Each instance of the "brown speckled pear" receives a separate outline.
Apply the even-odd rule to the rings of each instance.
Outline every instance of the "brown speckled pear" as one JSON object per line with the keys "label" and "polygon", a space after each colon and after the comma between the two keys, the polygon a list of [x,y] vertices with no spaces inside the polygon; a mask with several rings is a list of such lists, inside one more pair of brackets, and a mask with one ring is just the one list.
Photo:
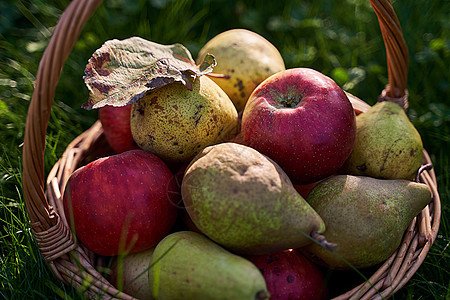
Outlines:
{"label": "brown speckled pear", "polygon": [[323,234],[329,242],[337,243],[338,247],[333,253],[316,244],[311,244],[301,249],[316,258],[318,262],[333,269],[350,269],[349,263],[357,268],[364,268],[376,265],[387,259],[398,247],[401,241],[403,234],[413,219],[431,200],[431,192],[427,185],[406,180],[392,180],[378,179],[362,176],[338,175],[320,182],[308,195],[306,200],[324,220],[327,229]]}
{"label": "brown speckled pear", "polygon": [[422,163],[423,157],[423,146],[420,134],[410,121],[402,108],[397,104],[386,101],[377,103],[366,112],[361,114],[356,117],[357,130],[355,143],[352,153],[344,165],[340,173],[345,174],[360,175],[388,179],[413,179]]}
{"label": "brown speckled pear", "polygon": [[287,175],[276,163],[252,148],[234,143],[223,143],[208,147],[198,154],[187,168],[182,183],[182,197],[187,211],[192,220],[199,230],[213,240],[231,251],[242,254],[264,254],[276,251],[300,247],[312,242],[311,232],[321,233],[325,230],[324,223],[320,217],[296,191]]}
{"label": "brown speckled pear", "polygon": [[269,300],[269,295],[264,278],[258,268],[248,260],[240,256],[231,253],[218,245],[203,235],[192,231],[178,231],[167,236],[156,246],[149,269],[149,282],[154,299],[163,300],[175,300],[179,299],[186,300],[214,299],[233,300]]}
{"label": "brown speckled pear", "polygon": [[206,43],[199,53],[197,60],[198,63],[202,61],[208,53],[214,55],[218,64],[213,70],[214,73],[220,74],[228,76],[228,78],[212,78],[228,95],[235,105],[238,111],[243,110],[248,98],[257,85],[269,76],[285,69],[285,65],[282,57],[277,48],[266,39],[257,33],[244,29],[232,29],[219,34]]}
{"label": "brown speckled pear", "polygon": [[232,102],[221,88],[206,76],[199,76],[193,83],[193,91],[189,90],[179,82],[175,82],[155,90],[147,94],[132,105],[130,121],[131,132],[134,140],[140,148],[148,151],[169,162],[186,162],[207,146],[226,141],[233,137],[238,132],[238,114]]}

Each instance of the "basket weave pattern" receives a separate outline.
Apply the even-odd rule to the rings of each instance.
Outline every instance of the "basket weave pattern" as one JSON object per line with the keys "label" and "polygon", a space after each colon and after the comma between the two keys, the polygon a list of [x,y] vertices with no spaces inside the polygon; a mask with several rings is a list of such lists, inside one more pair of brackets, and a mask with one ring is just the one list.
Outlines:
{"label": "basket weave pattern", "polygon": [[[99,121],[71,142],[62,156],[45,179],[44,162],[45,137],[56,87],[60,77],[61,70],[83,27],[100,3],[100,0],[73,0],[63,13],[41,60],[34,90],[27,117],[23,155],[23,180],[24,196],[31,227],[43,257],[55,274],[60,280],[81,290],[88,296],[106,298],[135,299],[119,291],[106,280],[95,267],[97,263],[95,255],[76,241],[70,231],[62,206],[62,193],[69,177],[95,148],[102,139],[103,131]],[[368,281],[337,297],[334,299],[377,299],[388,298],[405,285],[421,265],[436,237],[438,231],[441,209],[434,170],[427,168],[419,176],[420,181],[428,185],[432,192],[432,201],[413,221],[405,233],[401,244],[394,254],[370,277]],[[389,83],[380,95],[379,101],[391,101],[399,103],[406,109],[408,104],[406,92],[408,64],[408,53],[399,22],[389,0],[369,0],[379,20],[381,31],[386,48]],[[424,165],[432,165],[428,153],[424,150]]]}

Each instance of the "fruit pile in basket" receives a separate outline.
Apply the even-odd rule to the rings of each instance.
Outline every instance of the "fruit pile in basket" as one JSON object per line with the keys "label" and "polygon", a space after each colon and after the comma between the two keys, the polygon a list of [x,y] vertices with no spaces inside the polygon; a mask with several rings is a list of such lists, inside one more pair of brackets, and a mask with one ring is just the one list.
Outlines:
{"label": "fruit pile in basket", "polygon": [[427,185],[414,181],[422,163],[423,148],[421,138],[400,105],[390,102],[379,102],[372,107],[346,93],[332,80],[318,71],[301,67],[286,69],[281,55],[271,43],[257,34],[246,30],[236,29],[220,34],[209,41],[200,51],[196,63],[183,45],[160,45],[137,37],[108,41],[94,53],[87,65],[85,81],[91,95],[84,107],[88,109],[98,108],[105,137],[116,154],[98,159],[76,170],[71,176],[64,192],[64,212],[78,241],[94,253],[112,258],[110,280],[118,288],[137,298],[176,299],[325,299],[329,296],[323,270],[363,269],[381,264],[398,248],[404,232],[414,218],[430,201],[431,193]]}

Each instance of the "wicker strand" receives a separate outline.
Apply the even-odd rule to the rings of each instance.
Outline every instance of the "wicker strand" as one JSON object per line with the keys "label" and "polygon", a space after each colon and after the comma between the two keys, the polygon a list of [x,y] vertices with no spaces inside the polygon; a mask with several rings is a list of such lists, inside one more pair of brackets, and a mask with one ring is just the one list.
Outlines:
{"label": "wicker strand", "polygon": [[[423,150],[423,160],[425,165],[427,162],[431,162],[431,159],[427,151],[425,150]],[[431,177],[431,181],[436,183],[437,181],[434,169],[433,168],[429,170],[428,169],[428,173]],[[424,178],[422,182],[425,182]]]}
{"label": "wicker strand", "polygon": [[432,179],[428,171],[424,171],[421,175],[421,179],[431,188],[432,194],[432,200],[433,208],[431,216],[432,224],[430,240],[431,245],[434,241],[437,235],[439,229],[441,214],[441,205],[440,198],[435,180]]}
{"label": "wicker strand", "polygon": [[416,225],[417,217],[411,224],[405,234],[405,238],[398,251],[397,258],[394,262],[392,266],[389,270],[383,281],[383,288],[387,288],[392,285],[393,282],[398,275],[407,251],[410,244],[414,237],[414,231],[416,227]]}
{"label": "wicker strand", "polygon": [[419,241],[419,245],[423,247],[426,243],[432,239],[431,235],[431,220],[429,206],[426,206],[419,215],[420,219]]}
{"label": "wicker strand", "polygon": [[72,238],[72,235],[68,228],[64,224],[58,214],[52,212],[56,220],[56,225],[47,230],[43,231],[35,231],[34,228],[37,227],[36,225],[32,226],[32,231],[34,235],[42,255],[46,261],[51,261],[64,254],[69,252],[75,248],[75,245]]}
{"label": "wicker strand", "polygon": [[406,273],[410,268],[412,264],[412,259],[416,250],[418,243],[418,235],[416,234],[413,239],[409,248],[404,258],[404,260],[395,278],[389,286],[381,292],[381,294],[376,296],[380,299],[384,298],[391,294],[391,293],[399,284],[404,277]]}
{"label": "wicker strand", "polygon": [[[378,98],[378,102],[388,101],[391,102],[395,103],[402,107],[405,111],[407,110],[409,106],[408,97],[408,91],[404,89],[403,96],[397,97],[393,97],[389,96],[389,91],[393,90],[393,88],[392,90],[388,84],[382,91]],[[399,93],[398,90],[397,93]]]}
{"label": "wicker strand", "polygon": [[[401,264],[408,245],[412,238],[413,233],[411,233],[414,229],[416,220],[414,219],[408,229],[400,246],[382,266],[365,282],[356,287],[355,289],[340,296],[341,297],[334,298],[334,300],[349,299],[359,299],[365,295],[369,291],[373,291],[371,292],[376,293],[379,291],[371,287],[373,286],[378,286],[377,282],[381,280],[381,283],[386,276],[392,276],[391,269],[398,269],[398,267],[395,267]],[[394,274],[397,272],[394,270]]]}

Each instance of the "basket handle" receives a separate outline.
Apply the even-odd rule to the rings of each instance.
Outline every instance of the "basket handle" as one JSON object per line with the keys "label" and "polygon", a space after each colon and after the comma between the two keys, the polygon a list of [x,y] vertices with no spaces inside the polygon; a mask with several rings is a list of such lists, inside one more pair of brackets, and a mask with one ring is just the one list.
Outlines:
{"label": "basket handle", "polygon": [[409,65],[409,55],[407,46],[403,36],[402,30],[399,21],[389,0],[377,0],[379,1],[369,0],[377,16],[386,49],[386,53],[389,83],[382,92],[378,100],[379,101],[389,101],[397,103],[406,110],[408,106],[407,76]]}
{"label": "basket handle", "polygon": [[68,6],[62,15],[58,23],[40,62],[34,89],[27,116],[23,152],[23,182],[24,198],[32,229],[36,232],[46,231],[57,223],[57,219],[53,210],[49,205],[45,196],[44,187],[45,182],[44,161],[45,140],[47,128],[56,88],[63,66],[75,43],[84,25],[102,0],[73,0]]}
{"label": "basket handle", "polygon": [[[84,25],[99,5],[102,0],[73,0],[63,13],[58,23],[40,62],[34,89],[28,112],[26,123],[23,153],[23,179],[24,198],[32,229],[36,232],[46,231],[58,222],[57,215],[49,205],[45,195],[44,153],[46,133],[56,87],[59,80],[62,68],[78,37]],[[400,27],[399,23],[392,6],[388,0],[369,0],[377,15],[386,48],[389,82],[385,91],[387,96],[397,98],[405,95],[407,79],[408,61],[408,51]]]}

